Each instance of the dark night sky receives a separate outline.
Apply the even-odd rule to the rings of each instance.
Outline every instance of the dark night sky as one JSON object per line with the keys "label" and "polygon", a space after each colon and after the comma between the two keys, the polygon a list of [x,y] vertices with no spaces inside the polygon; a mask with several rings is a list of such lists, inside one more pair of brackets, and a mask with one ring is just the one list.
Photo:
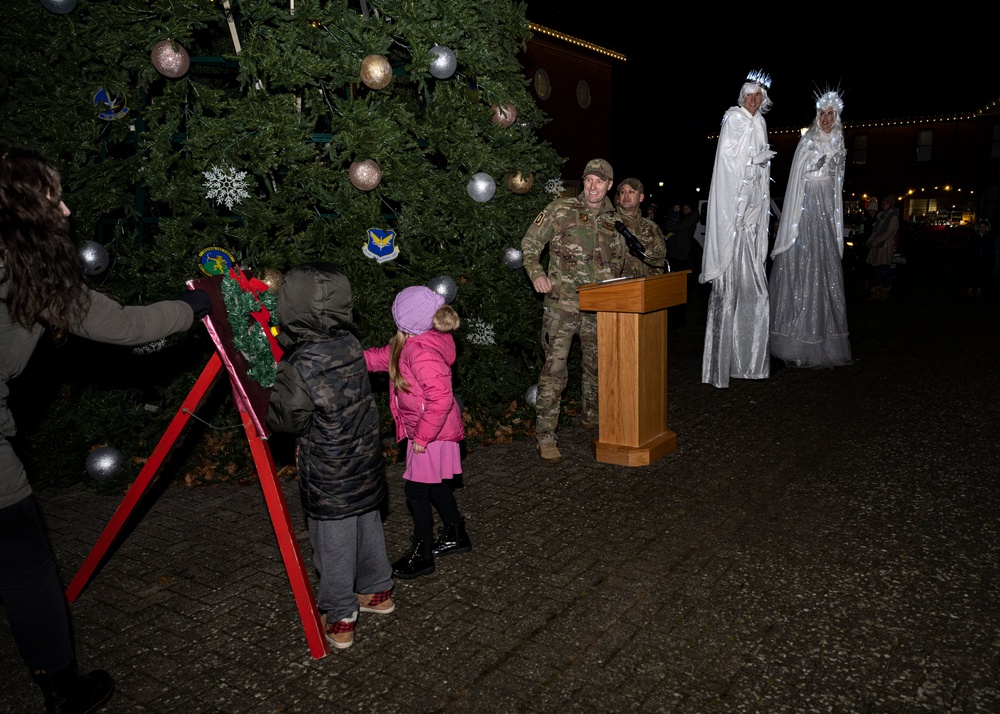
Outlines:
{"label": "dark night sky", "polygon": [[556,0],[528,0],[527,19],[626,54],[627,62],[613,62],[616,103],[615,128],[615,169],[617,176],[638,175],[649,186],[656,180],[664,180],[667,193],[689,194],[696,184],[706,193],[711,171],[712,141],[705,159],[706,137],[717,132],[725,109],[735,104],[747,71],[760,68],[773,76],[770,96],[775,106],[766,116],[769,129],[807,126],[815,114],[814,95],[817,85],[839,87],[844,94],[844,122],[971,112],[1000,97],[1000,76],[981,54],[973,54],[965,39],[936,40],[931,46],[906,37],[901,26],[849,30],[845,19],[834,35],[828,30],[835,20],[829,17],[815,33],[790,28],[795,22],[756,18],[713,28],[711,16],[723,12],[717,4],[701,18],[679,19],[672,26],[656,22],[648,12],[581,14],[580,5]]}

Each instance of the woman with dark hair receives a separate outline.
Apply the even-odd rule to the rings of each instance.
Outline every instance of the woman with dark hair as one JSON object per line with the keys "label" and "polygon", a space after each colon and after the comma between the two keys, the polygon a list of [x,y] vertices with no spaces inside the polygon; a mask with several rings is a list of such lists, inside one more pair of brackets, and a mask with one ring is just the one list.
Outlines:
{"label": "woman with dark hair", "polygon": [[108,673],[98,670],[83,675],[77,674],[67,609],[57,571],[24,468],[8,440],[16,434],[14,419],[7,406],[8,381],[23,371],[46,328],[58,344],[72,334],[107,343],[138,346],[190,328],[195,317],[203,317],[212,308],[205,292],[189,291],[177,299],[140,307],[125,307],[87,287],[79,259],[69,232],[69,210],[63,201],[60,174],[54,165],[32,151],[0,145],[0,598],[18,649],[45,697],[47,712],[90,712],[108,702],[115,686]]}

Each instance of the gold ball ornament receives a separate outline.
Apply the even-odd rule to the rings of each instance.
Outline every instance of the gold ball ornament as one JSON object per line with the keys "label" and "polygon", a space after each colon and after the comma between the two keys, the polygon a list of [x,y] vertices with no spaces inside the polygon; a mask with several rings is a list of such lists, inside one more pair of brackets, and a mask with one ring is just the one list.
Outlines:
{"label": "gold ball ornament", "polygon": [[392,68],[387,58],[381,55],[369,54],[362,60],[360,76],[362,82],[368,87],[375,90],[379,90],[388,86],[392,79]]}
{"label": "gold ball ornament", "polygon": [[349,178],[353,186],[358,189],[364,191],[370,191],[379,185],[382,175],[380,168],[374,160],[368,159],[360,162],[353,162],[349,169]]}
{"label": "gold ball ornament", "polygon": [[260,279],[268,286],[268,292],[276,295],[279,293],[283,279],[283,275],[279,270],[272,268],[268,268],[264,270]]}
{"label": "gold ball ornament", "polygon": [[168,39],[157,43],[153,48],[150,55],[152,64],[157,71],[168,78],[178,78],[186,74],[190,67],[190,59],[186,49],[174,41]]}
{"label": "gold ball ornament", "polygon": [[533,185],[534,177],[533,175],[524,176],[520,171],[516,174],[508,174],[508,188],[514,193],[520,195],[528,193]]}
{"label": "gold ball ornament", "polygon": [[497,105],[492,106],[493,113],[492,118],[493,123],[497,124],[505,128],[512,126],[517,117],[517,112],[516,107],[512,104],[507,104],[504,108]]}

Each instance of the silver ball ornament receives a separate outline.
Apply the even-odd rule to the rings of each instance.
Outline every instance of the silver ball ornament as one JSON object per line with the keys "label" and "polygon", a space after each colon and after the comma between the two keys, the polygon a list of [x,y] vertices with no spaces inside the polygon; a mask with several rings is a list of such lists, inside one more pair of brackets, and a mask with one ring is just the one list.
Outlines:
{"label": "silver ball ornament", "polygon": [[538,385],[533,383],[526,391],[524,395],[525,402],[531,407],[534,407],[536,404],[538,392]]}
{"label": "silver ball ornament", "polygon": [[509,247],[505,249],[503,257],[503,263],[509,268],[513,270],[519,269],[523,267],[523,254],[520,249],[513,247]]}
{"label": "silver ball ornament", "polygon": [[494,196],[496,189],[496,184],[493,178],[489,174],[480,172],[473,175],[467,186],[467,194],[474,200],[478,202],[487,202]]}
{"label": "silver ball ornament", "polygon": [[101,447],[91,452],[86,458],[85,467],[87,474],[92,478],[99,481],[107,481],[115,478],[123,471],[125,464],[125,455],[119,450],[112,447]]}
{"label": "silver ball ornament", "polygon": [[107,270],[110,262],[109,254],[103,245],[95,241],[87,240],[80,247],[78,253],[85,274],[89,276],[99,275]]}
{"label": "silver ball ornament", "polygon": [[435,45],[431,48],[431,52],[434,56],[429,66],[429,71],[431,75],[438,79],[446,79],[452,76],[456,70],[457,66],[456,54],[448,47],[439,45]]}
{"label": "silver ball ornament", "polygon": [[156,43],[151,52],[151,61],[156,70],[163,75],[170,78],[178,78],[186,74],[190,67],[190,59],[185,47],[169,39]]}
{"label": "silver ball ornament", "polygon": [[451,304],[454,300],[457,294],[457,286],[454,280],[447,276],[442,275],[434,278],[427,283],[427,287],[444,298],[446,304]]}
{"label": "silver ball ornament", "polygon": [[77,0],[41,0],[41,3],[44,8],[55,14],[67,14],[76,8]]}

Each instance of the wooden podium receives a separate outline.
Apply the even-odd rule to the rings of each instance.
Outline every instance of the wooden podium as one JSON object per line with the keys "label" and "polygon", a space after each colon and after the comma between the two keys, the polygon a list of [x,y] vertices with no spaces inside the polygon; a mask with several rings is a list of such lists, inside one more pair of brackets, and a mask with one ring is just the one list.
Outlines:
{"label": "wooden podium", "polygon": [[596,461],[629,466],[647,465],[676,449],[676,434],[667,428],[667,346],[668,308],[686,302],[689,270],[670,273],[584,285],[579,288],[580,310],[597,312],[599,411],[599,435],[593,442]]}

